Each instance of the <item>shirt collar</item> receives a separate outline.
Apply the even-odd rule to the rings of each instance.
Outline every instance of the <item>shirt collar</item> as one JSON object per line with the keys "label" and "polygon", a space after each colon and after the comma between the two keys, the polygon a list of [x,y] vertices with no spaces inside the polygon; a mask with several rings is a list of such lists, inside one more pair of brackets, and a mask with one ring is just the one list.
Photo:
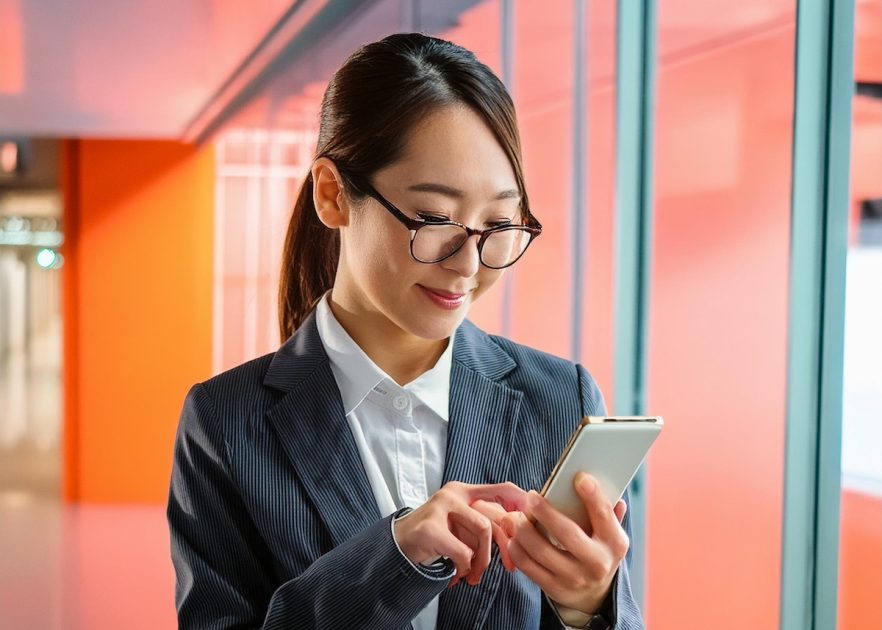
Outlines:
{"label": "shirt collar", "polygon": [[[328,304],[330,297],[329,291],[319,302],[316,308],[316,322],[319,335],[330,362],[340,392],[345,414],[353,412],[374,388],[385,380],[395,383],[355,342],[335,318]],[[449,392],[453,342],[451,337],[445,350],[433,367],[403,387],[407,391],[445,421],[449,421]]]}

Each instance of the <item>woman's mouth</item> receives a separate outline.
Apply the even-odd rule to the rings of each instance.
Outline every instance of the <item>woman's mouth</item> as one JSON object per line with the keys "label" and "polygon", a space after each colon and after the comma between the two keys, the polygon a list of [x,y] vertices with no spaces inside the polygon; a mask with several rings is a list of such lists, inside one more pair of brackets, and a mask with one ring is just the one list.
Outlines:
{"label": "woman's mouth", "polygon": [[437,306],[446,310],[455,310],[463,305],[468,293],[454,293],[439,289],[431,289],[421,285],[417,285],[427,297],[430,300]]}

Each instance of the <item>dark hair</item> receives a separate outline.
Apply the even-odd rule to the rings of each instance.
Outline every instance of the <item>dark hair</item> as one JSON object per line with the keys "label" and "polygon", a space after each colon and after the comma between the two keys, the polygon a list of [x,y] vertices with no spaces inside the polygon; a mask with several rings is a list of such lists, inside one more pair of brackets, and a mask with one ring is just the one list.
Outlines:
{"label": "dark hair", "polygon": [[[417,123],[444,106],[458,104],[467,106],[483,118],[508,156],[519,187],[522,213],[529,213],[522,169],[520,143],[513,103],[504,85],[495,74],[469,51],[451,42],[417,33],[400,33],[364,46],[351,55],[330,81],[323,97],[315,159],[326,157],[335,163],[343,178],[364,181],[399,158],[404,148],[408,133]],[[319,221],[313,201],[313,181],[310,173],[302,184],[295,202],[284,245],[279,294],[279,320],[281,339],[285,340],[296,330],[324,293],[333,286],[339,257],[339,232],[328,228]],[[343,188],[351,199],[357,200],[363,196],[351,183]]]}

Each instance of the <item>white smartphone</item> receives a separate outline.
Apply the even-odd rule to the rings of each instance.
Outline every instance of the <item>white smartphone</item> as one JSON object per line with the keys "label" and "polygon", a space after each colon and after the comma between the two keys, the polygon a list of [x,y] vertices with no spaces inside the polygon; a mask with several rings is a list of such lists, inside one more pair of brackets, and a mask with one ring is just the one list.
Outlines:
{"label": "white smartphone", "polygon": [[557,509],[587,530],[589,521],[582,501],[574,487],[574,478],[579,471],[585,471],[597,479],[600,487],[613,505],[620,499],[642,463],[645,459],[651,446],[663,428],[663,418],[658,416],[620,416],[598,417],[584,417],[574,432],[540,493]]}

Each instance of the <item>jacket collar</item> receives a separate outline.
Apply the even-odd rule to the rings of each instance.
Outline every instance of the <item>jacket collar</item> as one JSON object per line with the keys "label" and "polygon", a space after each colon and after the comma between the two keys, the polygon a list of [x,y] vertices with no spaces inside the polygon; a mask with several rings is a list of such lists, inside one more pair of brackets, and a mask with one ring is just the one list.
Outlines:
{"label": "jacket collar", "polygon": [[[299,328],[276,352],[265,375],[264,384],[280,391],[287,392],[295,389],[320,366],[329,361],[318,332],[315,309],[304,320]],[[513,370],[517,365],[513,358],[492,341],[489,336],[469,321],[465,320],[454,334],[453,363],[493,381],[497,381]]]}

